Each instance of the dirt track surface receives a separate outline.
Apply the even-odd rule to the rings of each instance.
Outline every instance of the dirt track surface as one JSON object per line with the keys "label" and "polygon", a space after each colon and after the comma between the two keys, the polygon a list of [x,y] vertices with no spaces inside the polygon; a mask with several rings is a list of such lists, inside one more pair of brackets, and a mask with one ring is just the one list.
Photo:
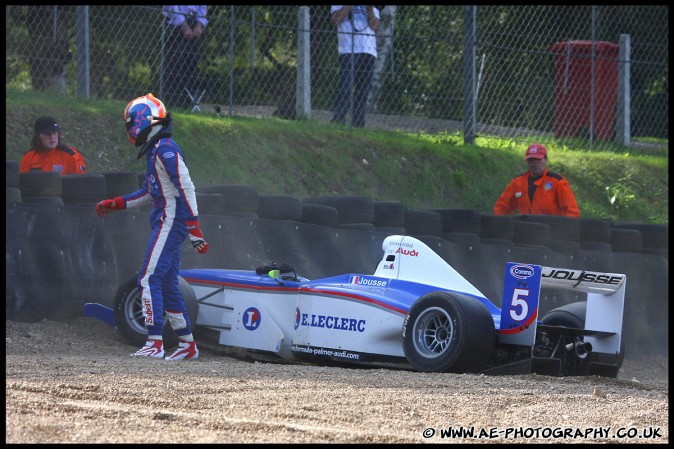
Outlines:
{"label": "dirt track surface", "polygon": [[[249,361],[224,348],[203,344],[200,360],[185,362],[139,359],[128,356],[137,348],[127,345],[115,329],[92,318],[79,318],[67,323],[55,322],[23,323],[6,321],[6,443],[427,443],[498,442],[515,443],[598,442],[669,443],[668,359],[654,356],[637,361],[626,360],[617,380],[597,377],[557,378],[536,375],[496,376],[416,373],[407,370],[378,368],[357,369]],[[441,436],[450,426],[453,430],[483,432],[482,439]],[[543,438],[549,434],[557,435],[566,429],[567,438]],[[634,437],[616,437],[633,431]]]}

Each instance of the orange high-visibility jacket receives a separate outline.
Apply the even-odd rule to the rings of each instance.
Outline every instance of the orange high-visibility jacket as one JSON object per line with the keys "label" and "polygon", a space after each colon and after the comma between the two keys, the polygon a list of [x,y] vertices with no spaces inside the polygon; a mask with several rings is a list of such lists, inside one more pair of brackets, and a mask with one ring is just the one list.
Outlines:
{"label": "orange high-visibility jacket", "polygon": [[563,176],[545,169],[541,177],[533,181],[535,188],[532,202],[529,193],[529,172],[523,173],[512,180],[495,203],[494,210],[494,215],[509,215],[516,211],[520,214],[547,214],[580,217],[580,211],[573,193],[568,182]]}
{"label": "orange high-visibility jacket", "polygon": [[37,151],[33,149],[24,154],[20,166],[20,172],[40,171],[51,172],[56,172],[62,175],[77,174],[85,174],[86,171],[84,159],[80,153],[72,147],[64,145],[58,145],[56,148],[45,151]]}

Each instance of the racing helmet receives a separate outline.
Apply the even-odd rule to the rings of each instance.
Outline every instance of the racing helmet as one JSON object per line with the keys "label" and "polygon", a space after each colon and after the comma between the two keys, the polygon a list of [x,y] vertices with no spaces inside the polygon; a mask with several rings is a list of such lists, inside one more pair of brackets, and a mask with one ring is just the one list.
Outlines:
{"label": "racing helmet", "polygon": [[152,130],[155,135],[160,127],[152,128],[156,125],[163,124],[168,115],[164,104],[151,93],[148,93],[129,102],[124,111],[124,119],[127,136],[131,142],[137,147],[143,145],[148,139]]}

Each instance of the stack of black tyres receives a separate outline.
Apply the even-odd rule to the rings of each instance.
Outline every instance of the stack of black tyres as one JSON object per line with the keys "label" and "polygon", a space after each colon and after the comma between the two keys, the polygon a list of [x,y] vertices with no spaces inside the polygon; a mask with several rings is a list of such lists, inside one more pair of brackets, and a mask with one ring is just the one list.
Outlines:
{"label": "stack of black tyres", "polygon": [[304,207],[309,204],[317,204],[334,208],[338,211],[337,223],[333,226],[340,229],[349,229],[370,231],[374,231],[375,227],[373,223],[375,210],[374,207],[374,202],[371,198],[364,196],[321,196],[306,198],[303,201],[303,222],[305,213]]}
{"label": "stack of black tyres", "polygon": [[509,215],[481,215],[481,226],[479,234],[482,243],[493,245],[508,246],[513,246],[514,230],[515,226],[513,217]]}
{"label": "stack of black tyres", "polygon": [[550,239],[546,246],[556,251],[572,255],[578,254],[580,250],[580,222],[578,218],[559,215],[535,214],[524,214],[516,216],[516,220],[520,221],[545,224],[549,226]]}
{"label": "stack of black tyres", "polygon": [[255,187],[247,185],[226,184],[222,184],[195,188],[197,193],[218,193],[222,195],[223,201],[223,208],[219,215],[230,216],[249,219],[258,219],[259,201],[257,190]]}
{"label": "stack of black tyres", "polygon": [[631,252],[638,253],[643,251],[643,238],[640,230],[634,229],[613,227],[611,233],[611,244],[613,252]]}
{"label": "stack of black tyres", "polygon": [[582,251],[599,252],[606,252],[610,253],[613,249],[611,245],[612,225],[611,221],[606,219],[588,218],[580,218],[580,246]]}
{"label": "stack of black tyres", "polygon": [[106,185],[106,198],[113,198],[132,193],[138,190],[139,187],[138,182],[138,175],[133,172],[103,172],[102,174],[105,179]]}
{"label": "stack of black tyres", "polygon": [[61,176],[62,182],[62,194],[63,202],[69,206],[94,207],[95,204],[107,198],[107,190],[105,175],[98,173],[92,174],[79,174],[65,175]]}
{"label": "stack of black tyres", "polygon": [[408,235],[415,237],[433,249],[437,249],[442,246],[443,242],[442,236],[442,216],[437,212],[429,210],[423,210],[407,209],[404,213],[405,217],[404,226]]}
{"label": "stack of black tyres", "polygon": [[22,202],[22,195],[21,191],[19,187],[19,164],[15,161],[8,160],[6,163],[6,204],[14,203],[18,203]]}
{"label": "stack of black tyres", "polygon": [[259,218],[266,219],[299,222],[302,217],[302,200],[298,197],[287,195],[258,195],[259,206],[258,211]]}
{"label": "stack of black tyres", "polygon": [[62,198],[62,180],[60,175],[55,172],[49,172],[33,171],[35,172],[19,173],[19,180],[18,184],[21,194],[22,202],[28,202],[44,204],[55,206],[64,206],[64,201]]}
{"label": "stack of black tyres", "polygon": [[225,205],[223,196],[219,193],[202,193],[197,191],[196,196],[199,216],[206,215],[222,215],[222,211],[225,209]]}
{"label": "stack of black tyres", "polygon": [[549,249],[551,240],[550,235],[550,227],[548,224],[532,221],[528,221],[515,219],[514,221],[513,242],[515,246],[539,248]]}
{"label": "stack of black tyres", "polygon": [[302,203],[302,214],[299,222],[331,227],[337,227],[339,220],[339,211],[334,207],[322,204],[307,202],[306,199]]}
{"label": "stack of black tyres", "polygon": [[439,213],[442,218],[442,231],[441,235],[443,239],[457,243],[462,243],[475,244],[480,243],[480,238],[479,234],[481,230],[481,216],[478,211],[471,209],[436,209],[432,211]]}
{"label": "stack of black tyres", "polygon": [[637,230],[641,233],[642,239],[642,252],[652,254],[656,254],[668,258],[668,224],[629,223],[620,223],[615,225],[614,230],[619,229],[624,229]]}
{"label": "stack of black tyres", "polygon": [[386,233],[390,235],[406,235],[406,228],[404,227],[405,217],[405,210],[402,202],[393,200],[395,201],[374,201],[374,213],[373,224],[375,227],[376,231]]}

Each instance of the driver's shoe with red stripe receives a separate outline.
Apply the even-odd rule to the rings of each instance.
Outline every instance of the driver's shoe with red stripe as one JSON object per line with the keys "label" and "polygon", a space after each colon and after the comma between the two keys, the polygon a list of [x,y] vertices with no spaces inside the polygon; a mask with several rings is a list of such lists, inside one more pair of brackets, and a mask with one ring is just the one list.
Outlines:
{"label": "driver's shoe with red stripe", "polygon": [[174,360],[193,359],[197,359],[199,355],[199,351],[194,341],[189,342],[179,339],[179,345],[175,352],[169,356],[165,357],[165,360]]}
{"label": "driver's shoe with red stripe", "polygon": [[143,347],[131,355],[135,357],[142,357],[163,358],[165,353],[163,346],[163,340],[152,339],[148,339]]}

